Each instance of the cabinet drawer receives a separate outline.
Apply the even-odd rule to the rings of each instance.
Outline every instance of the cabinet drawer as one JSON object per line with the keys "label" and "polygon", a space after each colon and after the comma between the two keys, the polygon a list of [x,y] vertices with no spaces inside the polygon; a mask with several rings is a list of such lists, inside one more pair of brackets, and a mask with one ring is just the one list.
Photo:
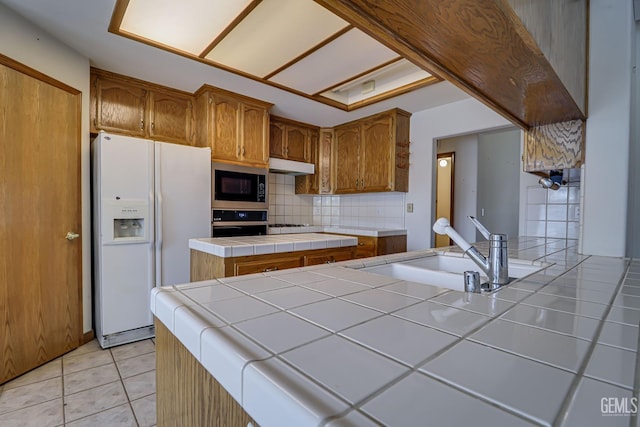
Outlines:
{"label": "cabinet drawer", "polygon": [[304,256],[304,265],[306,266],[322,264],[326,264],[349,260],[353,258],[353,247],[348,247],[344,248],[340,248],[315,251]]}
{"label": "cabinet drawer", "polygon": [[257,260],[237,262],[234,265],[234,276],[256,273],[280,270],[284,269],[300,267],[301,265],[301,256],[291,256],[289,257],[284,257],[272,260]]}

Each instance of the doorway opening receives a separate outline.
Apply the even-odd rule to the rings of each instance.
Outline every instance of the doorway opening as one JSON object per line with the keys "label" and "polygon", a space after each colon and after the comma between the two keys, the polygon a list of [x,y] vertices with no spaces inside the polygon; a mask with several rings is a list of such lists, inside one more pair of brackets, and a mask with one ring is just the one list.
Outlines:
{"label": "doorway opening", "polygon": [[[440,217],[449,217],[449,221],[463,238],[471,243],[485,240],[483,236],[478,234],[474,226],[466,217],[474,216],[492,232],[503,233],[513,236],[519,236],[521,175],[521,134],[519,129],[510,127],[490,131],[442,138],[436,141],[436,155],[434,155],[434,186],[433,191],[435,214],[434,220]],[[441,178],[441,173],[446,172],[446,168],[440,166],[441,157],[445,157],[455,152],[455,171],[451,177],[452,182],[450,214],[442,205],[446,197],[442,195],[441,183],[449,178]],[[434,232],[434,247],[448,245],[448,237],[441,238]],[[522,185],[528,185],[526,179]]]}
{"label": "doorway opening", "polygon": [[[452,226],[454,226],[454,217],[455,163],[455,152],[448,152],[446,153],[438,153],[437,158],[436,187],[436,218],[446,217]],[[449,237],[445,235],[436,234],[435,239],[435,247],[450,246],[452,243]]]}

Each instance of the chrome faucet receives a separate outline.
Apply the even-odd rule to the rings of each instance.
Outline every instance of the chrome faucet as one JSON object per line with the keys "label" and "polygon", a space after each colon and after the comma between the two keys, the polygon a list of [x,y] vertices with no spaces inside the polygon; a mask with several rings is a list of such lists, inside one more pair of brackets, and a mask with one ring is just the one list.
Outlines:
{"label": "chrome faucet", "polygon": [[488,258],[481,254],[475,247],[470,244],[451,227],[449,220],[445,218],[441,218],[436,221],[433,226],[434,232],[443,235],[447,235],[469,256],[488,277],[488,283],[482,286],[482,290],[493,291],[509,283],[508,265],[507,234],[496,234],[490,233],[474,216],[467,216],[483,236],[489,240],[490,244],[489,254]]}

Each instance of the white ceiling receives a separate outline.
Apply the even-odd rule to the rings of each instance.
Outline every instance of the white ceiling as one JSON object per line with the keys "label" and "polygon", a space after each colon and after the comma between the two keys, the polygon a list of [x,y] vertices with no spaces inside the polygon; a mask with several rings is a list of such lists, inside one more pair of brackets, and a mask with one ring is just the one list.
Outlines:
{"label": "white ceiling", "polygon": [[[4,4],[89,59],[92,66],[99,68],[187,91],[192,93],[205,83],[273,103],[272,113],[278,115],[321,126],[331,126],[392,108],[397,107],[413,113],[463,99],[469,96],[447,82],[438,83],[351,112],[347,112],[224,70],[166,51],[107,32],[116,0],[0,0]],[[292,81],[301,77],[287,70],[290,74],[275,77]],[[322,75],[318,75],[314,84],[323,88]]]}

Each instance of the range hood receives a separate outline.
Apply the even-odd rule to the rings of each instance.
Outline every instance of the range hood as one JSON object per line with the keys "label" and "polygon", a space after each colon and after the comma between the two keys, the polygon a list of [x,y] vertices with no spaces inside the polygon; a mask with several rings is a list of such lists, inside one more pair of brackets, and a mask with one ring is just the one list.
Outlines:
{"label": "range hood", "polygon": [[269,172],[274,173],[286,174],[291,175],[309,175],[315,173],[315,165],[311,163],[300,162],[270,157],[269,160]]}

